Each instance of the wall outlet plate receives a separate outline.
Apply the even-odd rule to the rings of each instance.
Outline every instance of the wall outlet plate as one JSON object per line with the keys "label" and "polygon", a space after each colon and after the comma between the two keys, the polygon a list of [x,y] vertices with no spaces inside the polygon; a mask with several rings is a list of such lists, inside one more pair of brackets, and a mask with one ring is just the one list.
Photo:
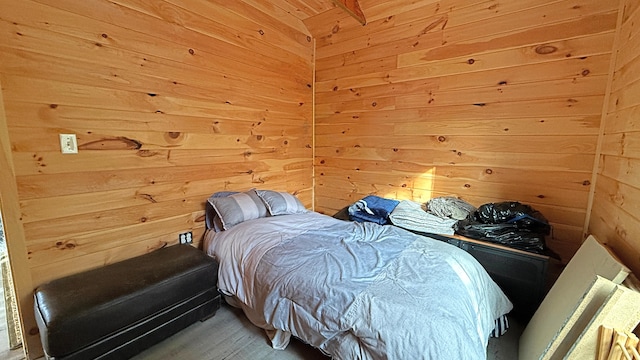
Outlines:
{"label": "wall outlet plate", "polygon": [[77,154],[78,152],[77,142],[76,135],[74,134],[59,134],[61,151],[64,154]]}
{"label": "wall outlet plate", "polygon": [[182,232],[179,236],[179,243],[182,244],[191,244],[193,241],[193,236],[191,231],[183,233]]}

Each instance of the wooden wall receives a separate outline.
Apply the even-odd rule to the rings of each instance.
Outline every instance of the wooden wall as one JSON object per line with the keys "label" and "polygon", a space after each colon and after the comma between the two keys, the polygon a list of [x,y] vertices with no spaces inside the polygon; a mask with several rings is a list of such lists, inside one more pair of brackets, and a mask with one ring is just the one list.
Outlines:
{"label": "wooden wall", "polygon": [[[26,0],[16,1],[0,0],[0,74],[5,114],[0,132],[9,160],[2,163],[15,173],[15,189],[3,186],[1,190],[17,192],[14,201],[2,201],[3,214],[20,216],[6,232],[12,249],[26,248],[28,263],[13,263],[15,269],[29,278],[21,283],[20,301],[31,358],[40,352],[32,311],[32,289],[45,281],[135,256],[178,241],[178,233],[192,230],[198,246],[204,230],[204,202],[212,192],[225,189],[240,190],[254,187],[295,192],[308,207],[312,205],[312,122],[313,42],[302,21],[284,12],[256,1],[186,0],[145,1],[141,0]],[[62,155],[59,144],[59,133],[77,134],[80,151],[77,155]]]}
{"label": "wooden wall", "polygon": [[587,0],[565,1],[550,0],[472,1],[467,0],[409,1],[360,0],[368,24],[364,27],[338,10],[328,11],[304,21],[316,39],[316,210],[330,214],[368,194],[420,201],[443,195],[457,195],[477,206],[489,202],[516,200],[531,205],[545,215],[553,225],[553,237],[547,244],[567,261],[582,241],[600,125],[619,6],[617,1]]}
{"label": "wooden wall", "polygon": [[615,47],[615,63],[610,95],[608,99],[604,120],[603,131],[593,206],[588,230],[613,248],[618,255],[633,269],[636,274],[640,274],[640,89],[640,6],[640,0],[622,0],[621,21]]}

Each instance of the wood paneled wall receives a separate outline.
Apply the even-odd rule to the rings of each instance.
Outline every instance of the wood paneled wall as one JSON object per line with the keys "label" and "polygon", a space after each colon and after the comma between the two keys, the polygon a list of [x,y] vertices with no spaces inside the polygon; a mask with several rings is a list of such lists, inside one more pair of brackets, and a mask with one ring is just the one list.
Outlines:
{"label": "wood paneled wall", "polygon": [[[33,286],[20,294],[31,357],[39,355],[37,332],[33,321],[31,291],[44,281],[100,266],[177,243],[179,233],[192,230],[198,246],[204,230],[204,201],[214,190],[243,190],[253,187],[293,192],[309,207],[312,203],[312,142],[313,40],[302,22],[285,11],[256,1],[187,0],[86,0],[0,0],[0,75],[6,120],[3,130],[15,171],[16,200],[2,205],[19,213],[22,233],[7,230],[8,242],[25,242],[28,264],[13,264],[30,275]],[[77,134],[79,154],[62,155],[59,144],[59,133]]]}
{"label": "wood paneled wall", "polygon": [[615,47],[615,63],[610,95],[608,99],[604,121],[599,162],[593,205],[589,226],[589,231],[608,244],[636,274],[640,274],[640,88],[640,15],[640,0],[624,0],[621,9],[621,21]]}
{"label": "wood paneled wall", "polygon": [[582,242],[594,161],[614,39],[619,5],[617,1],[587,0],[566,1],[548,0],[487,1],[451,0],[394,1],[360,0],[369,24],[362,26],[338,9],[309,18],[304,22],[316,38],[316,210],[330,214],[368,194],[420,201],[443,195],[457,195],[477,206],[489,202],[514,200],[529,204],[544,214],[553,225],[553,237],[547,244],[567,261]]}

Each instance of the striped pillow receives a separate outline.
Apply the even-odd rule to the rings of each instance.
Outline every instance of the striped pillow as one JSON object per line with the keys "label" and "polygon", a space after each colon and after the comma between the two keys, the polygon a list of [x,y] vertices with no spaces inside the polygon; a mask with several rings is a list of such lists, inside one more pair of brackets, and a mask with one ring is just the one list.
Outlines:
{"label": "striped pillow", "polygon": [[271,216],[291,214],[304,213],[308,211],[300,201],[293,195],[286,192],[279,192],[267,190],[255,190],[258,195],[264,202]]}
{"label": "striped pillow", "polygon": [[238,193],[225,197],[212,197],[207,200],[216,211],[222,223],[223,230],[227,230],[236,225],[245,221],[264,217],[268,215],[267,210],[262,200],[257,196],[256,191],[253,189],[246,192]]}

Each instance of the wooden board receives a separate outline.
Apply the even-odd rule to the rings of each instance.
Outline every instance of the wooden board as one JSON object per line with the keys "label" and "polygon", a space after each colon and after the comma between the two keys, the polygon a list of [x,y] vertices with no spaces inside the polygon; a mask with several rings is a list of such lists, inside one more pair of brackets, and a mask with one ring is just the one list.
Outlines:
{"label": "wooden board", "polygon": [[615,289],[605,301],[598,311],[570,349],[564,358],[568,360],[580,360],[588,358],[597,353],[597,339],[600,326],[605,326],[621,330],[630,332],[635,329],[640,322],[640,307],[637,306],[640,302],[640,293],[620,285],[617,285]]}
{"label": "wooden board", "polygon": [[[560,346],[564,339],[558,337],[559,333],[567,336],[572,330],[566,326],[571,327],[579,321],[581,315],[573,313],[580,307],[589,307],[592,300],[596,299],[595,306],[600,306],[596,302],[608,293],[606,282],[597,282],[595,277],[599,276],[616,284],[622,283],[630,271],[605,247],[599,243],[595,237],[589,236],[574,255],[551,288],[525,328],[520,338],[519,347],[519,358],[523,360],[531,359],[548,358],[547,352]],[[594,281],[599,283],[591,291]]]}

